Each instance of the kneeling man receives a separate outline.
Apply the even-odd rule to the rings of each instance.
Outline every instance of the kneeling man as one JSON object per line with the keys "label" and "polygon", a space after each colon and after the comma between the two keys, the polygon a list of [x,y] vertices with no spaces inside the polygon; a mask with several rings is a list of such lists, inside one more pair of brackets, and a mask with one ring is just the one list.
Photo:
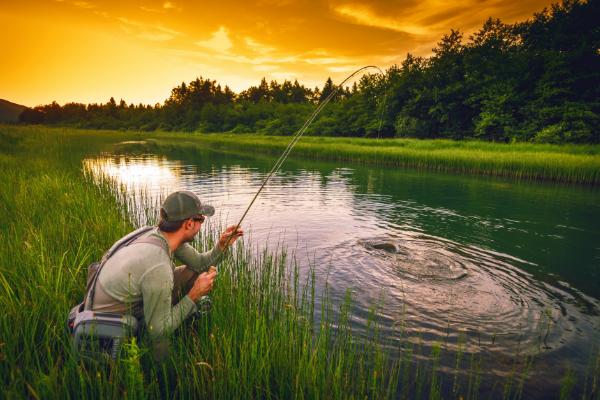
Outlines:
{"label": "kneeling man", "polygon": [[[206,217],[214,215],[214,207],[203,203],[192,191],[177,191],[167,197],[161,207],[159,224],[141,235],[130,244],[121,248],[106,261],[97,279],[92,306],[93,311],[131,314],[140,320],[152,339],[157,340],[156,355],[159,359],[166,350],[164,338],[176,329],[188,317],[197,311],[197,302],[211,291],[216,274],[215,265],[222,253],[242,235],[243,231],[232,226],[222,233],[216,246],[208,252],[199,253],[189,243],[193,241]],[[176,268],[174,264],[175,257],[185,265]]]}

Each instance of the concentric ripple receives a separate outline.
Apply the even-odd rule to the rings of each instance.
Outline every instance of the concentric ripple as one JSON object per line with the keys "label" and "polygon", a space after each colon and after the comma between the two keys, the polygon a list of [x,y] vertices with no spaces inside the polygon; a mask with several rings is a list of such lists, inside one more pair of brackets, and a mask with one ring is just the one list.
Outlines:
{"label": "concentric ripple", "polygon": [[413,279],[438,280],[456,280],[466,277],[471,266],[468,258],[462,257],[442,245],[442,243],[431,240],[427,240],[427,246],[423,246],[415,245],[413,241],[406,240],[402,241],[392,241],[384,239],[372,239],[359,242],[369,250],[373,250],[373,255],[381,257],[387,257],[392,264],[408,277]]}
{"label": "concentric ripple", "polygon": [[[470,338],[471,350],[476,351],[475,347],[482,346],[487,350],[511,355],[518,351],[535,351],[557,349],[568,342],[573,334],[593,331],[594,317],[584,310],[598,310],[596,301],[569,287],[552,286],[538,281],[517,266],[527,262],[513,257],[473,246],[464,245],[441,238],[417,232],[403,231],[392,236],[365,238],[358,240],[353,247],[350,243],[341,243],[331,254],[339,264],[353,266],[355,273],[360,270],[360,291],[382,289],[387,292],[384,320],[389,335],[398,337],[400,333],[425,344],[445,342],[453,345]],[[349,271],[339,271],[340,276],[348,275]]]}

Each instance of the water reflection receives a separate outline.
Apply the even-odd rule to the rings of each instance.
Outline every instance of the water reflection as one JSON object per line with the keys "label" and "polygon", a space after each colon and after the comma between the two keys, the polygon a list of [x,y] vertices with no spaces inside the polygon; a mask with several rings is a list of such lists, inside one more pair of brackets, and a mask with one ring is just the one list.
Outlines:
{"label": "water reflection", "polygon": [[164,191],[171,191],[181,185],[182,166],[180,162],[174,161],[168,161],[166,158],[153,156],[147,157],[113,156],[102,157],[85,159],[83,163],[84,169],[91,171],[94,176],[103,176],[116,181],[125,186],[129,192],[133,193],[141,191],[157,192]]}
{"label": "water reflection", "polygon": [[[347,288],[353,291],[356,305],[353,325],[359,335],[364,331],[372,304],[385,297],[381,314],[382,332],[390,349],[397,347],[402,338],[425,345],[443,343],[448,347],[509,357],[517,351],[542,351],[551,363],[585,363],[583,356],[598,336],[600,280],[595,278],[600,257],[600,233],[593,221],[600,218],[599,193],[540,185],[529,188],[521,185],[375,168],[342,168],[290,160],[285,170],[275,175],[256,202],[243,225],[254,243],[283,245],[296,253],[301,266],[314,265],[320,290],[327,276],[333,301],[342,301]],[[181,188],[190,189],[218,209],[212,222],[223,225],[237,222],[271,166],[270,161],[203,152],[193,155],[192,161],[178,161],[155,155],[107,155],[86,160],[84,166],[97,177],[105,176],[125,185],[131,196],[155,211],[162,198],[172,191]],[[507,365],[497,365],[493,372],[500,375]]]}

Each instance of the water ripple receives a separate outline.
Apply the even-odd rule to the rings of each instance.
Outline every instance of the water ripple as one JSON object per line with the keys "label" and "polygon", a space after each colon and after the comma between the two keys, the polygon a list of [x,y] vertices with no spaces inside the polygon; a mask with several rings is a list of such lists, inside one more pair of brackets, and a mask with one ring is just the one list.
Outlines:
{"label": "water ripple", "polygon": [[[516,266],[527,262],[511,256],[473,246],[469,246],[419,232],[401,231],[392,235],[364,238],[352,243],[344,242],[331,252],[338,265],[344,265],[353,270],[339,271],[333,277],[360,273],[361,291],[368,286],[386,288],[388,295],[385,317],[394,322],[383,328],[392,336],[395,328],[402,326],[402,334],[426,344],[444,342],[457,344],[462,336],[476,335],[478,344],[485,340],[486,350],[512,354],[518,349],[532,351],[556,349],[570,341],[578,325],[595,324],[589,317],[598,312],[598,302],[567,286],[555,287],[539,281]],[[394,303],[398,313],[392,312]]]}
{"label": "water ripple", "polygon": [[[391,348],[407,342],[427,346],[443,343],[451,349],[492,354],[494,374],[511,371],[514,365],[507,361],[517,352],[544,352],[547,364],[555,366],[565,362],[585,362],[585,355],[600,336],[598,318],[600,307],[597,300],[582,293],[577,288],[598,297],[599,233],[595,222],[599,211],[589,205],[598,204],[599,195],[564,189],[563,199],[555,193],[554,185],[547,193],[538,187],[542,196],[518,187],[504,186],[499,189],[477,180],[441,179],[435,174],[412,174],[396,170],[309,167],[311,163],[302,161],[302,168],[275,174],[244,221],[247,236],[261,245],[282,246],[296,253],[302,273],[314,266],[317,290],[323,289],[326,281],[333,301],[341,304],[348,289],[353,292],[352,330],[359,336],[367,333],[373,304],[382,304],[377,311],[381,335]],[[210,222],[216,225],[237,222],[266,175],[268,168],[249,159],[222,158],[208,153],[188,163],[155,155],[109,154],[84,160],[84,168],[94,176],[114,179],[128,190],[132,209],[147,207],[155,214],[162,198],[170,191],[182,188],[194,191],[204,200],[217,207],[217,214]],[[138,213],[136,221],[141,224],[148,222],[147,213]]]}

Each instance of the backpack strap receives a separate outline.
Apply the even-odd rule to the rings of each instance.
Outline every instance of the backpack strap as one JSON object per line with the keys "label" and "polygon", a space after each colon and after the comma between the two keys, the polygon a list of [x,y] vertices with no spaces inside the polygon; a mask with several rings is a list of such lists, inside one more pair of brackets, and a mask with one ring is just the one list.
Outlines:
{"label": "backpack strap", "polygon": [[109,258],[117,251],[122,247],[129,245],[129,244],[154,228],[153,226],[144,226],[126,235],[114,243],[109,249],[102,257],[101,262],[105,262]]}
{"label": "backpack strap", "polygon": [[167,252],[168,254],[169,252],[168,244],[165,241],[165,240],[161,238],[156,235],[152,234],[153,235],[143,236],[138,238],[134,240],[133,240],[131,244],[144,243],[146,243],[154,245],[161,248]]}
{"label": "backpack strap", "polygon": [[164,241],[159,238],[160,237],[152,236],[144,237],[144,234],[155,228],[152,226],[145,226],[132,232],[115,242],[107,252],[103,256],[92,281],[91,285],[84,298],[84,310],[91,310],[93,307],[93,301],[98,278],[103,267],[110,257],[111,257],[120,249],[134,243],[151,243],[165,249]]}

